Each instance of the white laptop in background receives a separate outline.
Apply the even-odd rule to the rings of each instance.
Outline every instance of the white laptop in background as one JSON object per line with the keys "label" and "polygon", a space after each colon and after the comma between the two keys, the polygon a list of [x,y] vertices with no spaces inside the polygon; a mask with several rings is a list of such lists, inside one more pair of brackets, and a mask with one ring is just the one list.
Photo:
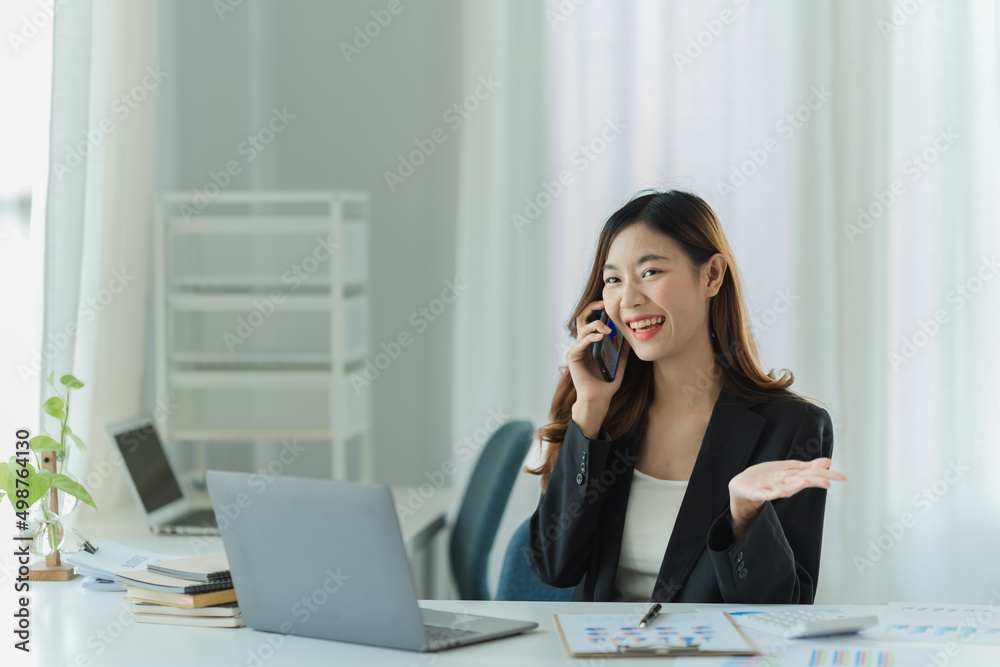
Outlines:
{"label": "white laptop in background", "polygon": [[209,502],[197,503],[185,496],[170,464],[152,419],[148,418],[138,418],[110,425],[107,430],[122,457],[127,473],[126,478],[136,503],[143,512],[150,530],[159,534],[219,535],[214,513]]}

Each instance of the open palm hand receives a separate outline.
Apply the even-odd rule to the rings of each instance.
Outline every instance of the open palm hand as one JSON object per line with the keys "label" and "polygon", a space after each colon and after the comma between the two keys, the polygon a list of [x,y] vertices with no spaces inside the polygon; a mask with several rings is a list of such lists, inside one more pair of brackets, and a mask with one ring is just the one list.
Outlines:
{"label": "open palm hand", "polygon": [[813,487],[829,489],[833,481],[847,481],[842,473],[828,469],[833,461],[829,458],[823,457],[809,461],[789,460],[765,462],[751,466],[732,478],[729,484],[730,506],[733,519],[733,527],[734,539],[739,539],[767,501],[790,497],[804,489]]}

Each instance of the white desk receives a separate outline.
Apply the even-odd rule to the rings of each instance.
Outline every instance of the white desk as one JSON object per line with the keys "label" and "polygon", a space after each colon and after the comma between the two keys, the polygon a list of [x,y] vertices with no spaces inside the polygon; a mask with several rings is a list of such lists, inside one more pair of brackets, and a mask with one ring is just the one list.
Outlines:
{"label": "white desk", "polygon": [[[253,667],[312,664],[425,667],[432,665],[489,665],[526,667],[555,664],[596,666],[636,660],[648,666],[650,658],[615,659],[613,663],[600,659],[571,659],[564,653],[552,620],[553,613],[635,613],[635,603],[561,603],[430,600],[420,603],[428,608],[533,621],[540,627],[528,634],[433,654],[422,654],[253,631],[249,628],[215,629],[134,623],[121,593],[82,591],[78,579],[72,582],[31,582],[31,663],[20,653],[14,665],[29,664],[50,667],[89,666],[156,667],[244,666]],[[86,537],[125,540],[139,547],[180,555],[221,548],[220,538],[204,538],[212,543],[197,543],[186,537],[151,535],[137,516],[127,521],[105,513],[100,520],[80,525]],[[434,534],[442,528],[452,496],[441,489],[401,523],[404,540],[411,554],[430,544]],[[947,667],[1000,665],[1000,647],[962,646],[960,655],[950,659]],[[897,648],[921,648],[934,653],[944,648],[936,645],[899,644]],[[665,605],[665,611],[683,611],[706,605]],[[393,489],[397,503],[405,502],[409,489]],[[854,645],[865,642],[855,637],[828,641]],[[870,641],[872,648],[890,648]]]}
{"label": "white desk", "polygon": [[[614,665],[632,662],[651,666],[650,658],[613,659],[574,659],[565,655],[552,620],[553,613],[635,613],[635,603],[555,603],[543,602],[423,601],[421,606],[457,612],[487,615],[539,622],[539,628],[526,634],[432,654],[425,654],[253,631],[249,628],[215,629],[160,625],[135,624],[121,600],[122,593],[83,592],[78,586],[38,581],[33,585],[32,616],[32,664],[41,667],[93,666],[152,667],[246,666],[251,667],[286,665],[361,665],[368,667],[395,665],[410,667],[441,665],[523,667],[559,665]],[[948,667],[980,667],[1000,665],[1000,647],[963,646],[960,654],[949,660]],[[855,645],[867,643],[874,648],[891,648],[855,638],[830,638],[828,642]],[[692,610],[697,605],[665,605],[664,612]],[[920,648],[931,653],[933,645],[899,644],[898,648]],[[279,645],[274,649],[268,639]]]}

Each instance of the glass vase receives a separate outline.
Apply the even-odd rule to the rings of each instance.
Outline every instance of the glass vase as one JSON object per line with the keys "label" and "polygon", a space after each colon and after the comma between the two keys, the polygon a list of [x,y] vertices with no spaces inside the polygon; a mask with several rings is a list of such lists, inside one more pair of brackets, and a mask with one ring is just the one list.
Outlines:
{"label": "glass vase", "polygon": [[48,492],[45,497],[33,505],[28,515],[28,529],[21,534],[32,537],[29,547],[29,552],[42,556],[47,556],[62,548],[65,541],[65,530],[62,518],[59,514],[48,511],[47,516],[38,503],[49,502]]}

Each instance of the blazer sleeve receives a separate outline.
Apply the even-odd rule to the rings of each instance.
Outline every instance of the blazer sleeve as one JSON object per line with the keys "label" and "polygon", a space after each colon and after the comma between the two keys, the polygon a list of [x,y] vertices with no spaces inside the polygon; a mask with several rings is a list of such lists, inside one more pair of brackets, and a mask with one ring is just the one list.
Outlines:
{"label": "blazer sleeve", "polygon": [[[714,565],[717,581],[725,602],[745,604],[795,603],[812,604],[815,597],[819,566],[826,495],[826,489],[807,488],[791,497],[767,502],[739,540],[733,540],[731,512],[728,507],[711,526],[707,545]],[[811,460],[818,457],[831,457],[833,445],[832,425],[828,412],[815,406],[807,412],[796,431],[785,459]]]}
{"label": "blazer sleeve", "polygon": [[597,439],[588,439],[571,419],[546,488],[529,523],[529,565],[540,580],[551,586],[566,587],[578,585],[586,572],[595,544],[602,502],[613,482],[601,473],[612,468],[615,460],[611,438],[603,429]]}

